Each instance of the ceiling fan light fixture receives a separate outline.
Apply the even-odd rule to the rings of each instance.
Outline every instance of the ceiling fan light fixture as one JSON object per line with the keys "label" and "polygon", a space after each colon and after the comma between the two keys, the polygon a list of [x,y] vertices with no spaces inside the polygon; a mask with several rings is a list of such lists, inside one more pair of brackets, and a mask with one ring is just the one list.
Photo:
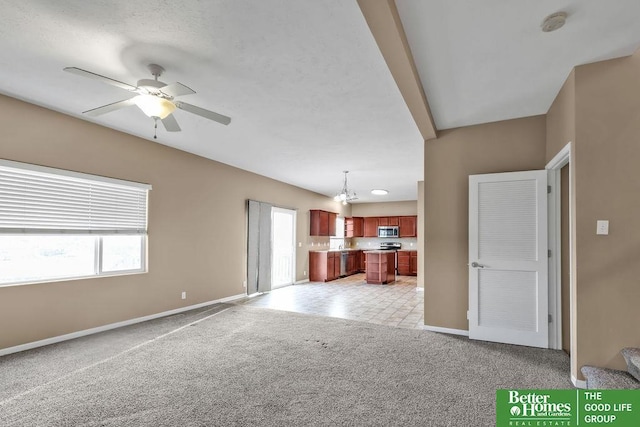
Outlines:
{"label": "ceiling fan light fixture", "polygon": [[149,117],[153,118],[164,119],[176,109],[176,105],[172,102],[166,99],[157,96],[149,95],[138,95],[133,100],[136,105]]}

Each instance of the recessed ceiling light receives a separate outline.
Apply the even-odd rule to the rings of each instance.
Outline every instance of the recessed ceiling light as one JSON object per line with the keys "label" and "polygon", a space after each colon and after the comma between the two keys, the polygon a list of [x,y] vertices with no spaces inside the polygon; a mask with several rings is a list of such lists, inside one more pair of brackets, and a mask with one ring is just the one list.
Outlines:
{"label": "recessed ceiling light", "polygon": [[372,191],[371,189],[371,194],[376,195],[387,195],[388,193],[388,191],[383,189],[373,189]]}
{"label": "recessed ceiling light", "polygon": [[567,16],[566,12],[558,12],[550,15],[545,18],[541,26],[543,32],[551,32],[556,30],[560,28],[565,24]]}

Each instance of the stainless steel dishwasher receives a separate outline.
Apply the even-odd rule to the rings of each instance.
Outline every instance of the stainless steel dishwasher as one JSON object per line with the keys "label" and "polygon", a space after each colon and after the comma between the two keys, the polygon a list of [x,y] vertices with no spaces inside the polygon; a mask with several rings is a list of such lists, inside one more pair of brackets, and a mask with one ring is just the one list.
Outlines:
{"label": "stainless steel dishwasher", "polygon": [[348,252],[341,252],[340,261],[340,276],[344,276],[348,275],[346,270],[347,266]]}

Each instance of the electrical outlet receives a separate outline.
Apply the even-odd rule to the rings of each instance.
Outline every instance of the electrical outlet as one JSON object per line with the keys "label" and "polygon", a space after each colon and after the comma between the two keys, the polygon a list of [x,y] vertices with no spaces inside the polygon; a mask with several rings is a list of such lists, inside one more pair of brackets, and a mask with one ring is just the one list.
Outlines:
{"label": "electrical outlet", "polygon": [[245,290],[247,287],[247,281],[245,281],[247,280],[243,281],[243,286]]}
{"label": "electrical outlet", "polygon": [[308,275],[307,274],[306,269],[303,273],[304,276]]}
{"label": "electrical outlet", "polygon": [[183,300],[186,299],[186,293],[187,292],[183,291],[181,297]]}

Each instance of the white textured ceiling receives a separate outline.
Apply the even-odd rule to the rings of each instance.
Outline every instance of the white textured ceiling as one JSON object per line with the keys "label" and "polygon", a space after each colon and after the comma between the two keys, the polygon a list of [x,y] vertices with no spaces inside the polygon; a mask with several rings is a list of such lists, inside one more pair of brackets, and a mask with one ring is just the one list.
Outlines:
{"label": "white textured ceiling", "polygon": [[[169,134],[159,125],[158,142],[333,197],[342,186],[343,170],[349,170],[349,186],[364,201],[416,200],[417,182],[422,179],[423,143],[418,131],[355,1],[277,0],[249,0],[165,1],[0,0],[0,92],[81,118],[82,111],[130,97],[130,92],[62,71],[64,67],[75,66],[135,85],[140,78],[151,78],[145,66],[157,62],[167,70],[160,79],[168,83],[181,82],[198,92],[179,99],[232,117],[231,125],[223,126],[180,110],[174,114],[183,131]],[[148,139],[153,138],[153,122],[134,106],[88,120]],[[371,196],[371,188],[387,188],[389,196]]]}
{"label": "white textured ceiling", "polygon": [[[398,10],[437,128],[441,130],[475,124],[542,114],[546,113],[571,70],[574,66],[632,54],[640,45],[640,0],[604,0],[532,0],[524,1],[502,0],[457,0],[453,1],[431,0],[395,0]],[[560,10],[569,14],[565,26],[555,32],[545,33],[541,32],[541,24],[545,17]]]}
{"label": "white textured ceiling", "polygon": [[[231,117],[231,125],[223,126],[179,110],[175,115],[183,131],[175,134],[158,129],[158,142],[330,196],[342,187],[342,170],[350,170],[349,187],[360,195],[360,201],[416,200],[416,182],[422,179],[423,141],[384,61],[355,0],[125,0],[102,1],[70,0],[0,0],[0,92],[81,118],[80,112],[129,97],[129,92],[61,71],[66,66],[76,66],[132,84],[149,77],[146,64],[158,63],[167,69],[161,80],[186,84],[198,93],[180,99]],[[438,130],[447,128],[545,113],[574,65],[630,54],[640,43],[640,3],[636,0],[525,1],[493,0],[397,0],[397,6]],[[88,120],[152,140],[154,123],[135,107]],[[545,34],[539,30],[543,17],[560,9],[569,12],[567,25],[557,32]],[[390,195],[376,198],[368,193],[373,187],[390,189]]]}

